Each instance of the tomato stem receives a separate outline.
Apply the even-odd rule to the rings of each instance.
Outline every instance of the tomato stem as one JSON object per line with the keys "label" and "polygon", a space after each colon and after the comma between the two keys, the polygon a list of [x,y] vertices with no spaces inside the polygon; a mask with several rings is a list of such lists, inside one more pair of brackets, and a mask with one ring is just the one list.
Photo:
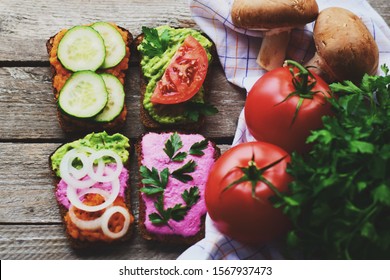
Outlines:
{"label": "tomato stem", "polygon": [[[291,126],[293,125],[298,115],[299,111],[304,99],[313,99],[313,97],[317,92],[312,91],[317,82],[316,78],[313,75],[310,71],[299,63],[295,61],[291,60],[286,60],[283,66],[294,66],[289,68],[289,70],[292,76],[292,83],[295,89],[295,91],[287,95],[287,97],[280,102],[275,105],[275,106],[280,104],[284,102],[293,96],[298,96],[299,100],[297,103],[293,118],[292,119]],[[299,72],[293,71],[295,67]]]}
{"label": "tomato stem", "polygon": [[261,168],[258,168],[255,161],[255,156],[253,152],[252,159],[248,163],[248,167],[237,167],[242,171],[243,175],[238,179],[233,182],[223,189],[222,193],[239,184],[245,182],[250,182],[252,190],[252,198],[257,200],[261,200],[256,196],[255,190],[256,192],[256,187],[260,181],[264,183],[274,192],[278,197],[282,196],[275,186],[268,180],[263,176],[264,172],[278,164],[287,157],[287,155]]}

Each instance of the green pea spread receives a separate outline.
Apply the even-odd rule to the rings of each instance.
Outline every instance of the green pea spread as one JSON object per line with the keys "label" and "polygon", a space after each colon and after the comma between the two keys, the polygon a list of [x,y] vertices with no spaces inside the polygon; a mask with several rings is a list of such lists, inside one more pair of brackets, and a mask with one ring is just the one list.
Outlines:
{"label": "green pea spread", "polygon": [[[173,110],[163,110],[170,113],[165,114],[157,111],[155,107],[150,100],[157,83],[162,77],[172,58],[178,49],[183,43],[187,36],[192,35],[205,49],[210,63],[211,59],[211,55],[210,51],[213,43],[205,37],[198,31],[187,28],[178,29],[167,26],[161,26],[156,28],[160,36],[167,29],[169,33],[169,40],[168,47],[162,55],[150,57],[145,54],[142,43],[138,46],[138,50],[142,53],[141,67],[144,75],[148,81],[143,102],[144,107],[152,118],[158,122],[164,124],[171,124],[184,122],[188,122],[190,121],[187,116],[179,111],[177,115]],[[198,93],[191,99],[186,102],[193,102],[204,103],[204,90],[203,86]],[[171,105],[163,105],[166,106],[173,106]]]}
{"label": "green pea spread", "polygon": [[[130,148],[129,139],[121,134],[117,133],[109,136],[106,132],[101,132],[99,133],[92,133],[87,135],[83,138],[63,145],[57,149],[51,157],[51,162],[52,168],[56,175],[60,177],[60,164],[62,159],[67,152],[72,149],[86,147],[91,148],[97,151],[104,149],[108,149],[113,151],[117,153],[120,157],[123,163],[127,162],[129,157],[129,153],[128,148]],[[110,162],[111,158],[107,158],[109,159],[104,159],[106,163]]]}

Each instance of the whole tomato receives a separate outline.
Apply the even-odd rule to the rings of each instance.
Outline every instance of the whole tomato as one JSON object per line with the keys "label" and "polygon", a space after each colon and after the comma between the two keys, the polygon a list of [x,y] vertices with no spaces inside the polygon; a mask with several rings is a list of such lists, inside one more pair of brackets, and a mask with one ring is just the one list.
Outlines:
{"label": "whole tomato", "polygon": [[288,191],[288,185],[292,179],[286,172],[286,167],[291,158],[284,150],[272,144],[263,142],[249,142],[235,146],[223,154],[216,162],[210,171],[205,190],[205,200],[208,213],[219,231],[232,238],[243,243],[259,245],[278,238],[290,228],[290,223],[287,217],[283,214],[282,209],[274,207],[269,198]]}
{"label": "whole tomato", "polygon": [[311,147],[306,144],[306,140],[312,130],[318,129],[322,127],[322,116],[327,115],[331,115],[331,104],[326,99],[331,97],[330,89],[327,83],[314,73],[312,73],[297,62],[288,60],[285,66],[277,68],[263,75],[254,85],[248,94],[245,105],[245,119],[249,130],[256,140],[261,141],[269,142],[281,147],[290,153],[294,151],[301,153],[307,152]]}

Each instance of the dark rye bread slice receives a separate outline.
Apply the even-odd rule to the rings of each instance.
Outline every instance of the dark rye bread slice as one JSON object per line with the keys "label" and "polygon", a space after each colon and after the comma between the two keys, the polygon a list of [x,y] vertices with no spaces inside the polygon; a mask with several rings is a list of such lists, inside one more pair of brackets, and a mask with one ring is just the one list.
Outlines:
{"label": "dark rye bread slice", "polygon": [[[205,221],[206,215],[201,216],[201,225],[200,229],[196,235],[189,237],[185,237],[178,235],[161,235],[152,233],[147,230],[145,225],[146,215],[146,206],[139,191],[139,199],[138,211],[139,215],[138,222],[138,230],[143,238],[150,241],[157,241],[169,244],[184,245],[191,245],[199,241],[204,238],[205,234]],[[138,140],[135,145],[136,152],[137,156],[138,166],[138,171],[142,163],[143,156],[142,147],[142,140],[145,132]],[[220,157],[221,153],[219,147],[217,147],[216,143],[209,139],[205,138],[211,143],[214,149],[214,159],[216,160]],[[143,186],[141,179],[142,177],[140,173],[138,173],[139,179],[138,185],[138,189],[140,190]],[[178,135],[187,134],[192,134],[181,131]],[[158,132],[161,133],[172,133],[168,131]]]}
{"label": "dark rye bread slice", "polygon": [[[71,247],[75,249],[81,249],[79,250],[94,248],[105,247],[111,244],[121,243],[129,240],[132,236],[134,231],[135,223],[134,221],[131,223],[127,232],[122,238],[115,240],[111,242],[95,241],[96,242],[88,241],[83,241],[76,239],[69,235],[67,230],[67,226],[65,221],[65,217],[68,211],[68,209],[56,200],[57,204],[62,221],[66,237],[69,242]],[[52,168],[52,163],[51,158],[53,154],[65,144],[62,144],[54,151],[50,154],[48,162],[49,162],[49,167],[51,171],[53,179],[53,184],[54,186],[53,191],[54,197],[56,197],[56,192],[61,178],[56,175]],[[130,193],[131,195],[130,180],[130,175],[127,183],[128,185],[125,192],[125,198],[124,196],[126,207],[134,218],[131,204],[131,200]],[[130,165],[128,160],[123,166],[130,172]]]}
{"label": "dark rye bread slice", "polygon": [[[100,131],[115,132],[121,129],[124,125],[126,121],[127,112],[126,101],[121,113],[113,120],[109,122],[97,122],[90,119],[81,119],[70,116],[66,114],[57,106],[57,117],[60,125],[62,129],[65,133],[86,133],[96,131]],[[128,59],[130,59],[131,53],[131,44],[133,41],[133,35],[126,29],[122,27],[116,26],[121,30],[127,34],[127,40],[125,43],[128,50]],[[46,47],[49,57],[52,50],[54,41],[59,32],[48,39],[46,43]],[[52,83],[57,73],[55,68],[51,63],[50,67],[52,75]],[[123,76],[123,80],[125,80],[127,69],[121,69],[119,74]],[[53,91],[56,102],[57,101],[59,93],[53,85]],[[106,73],[115,67],[107,69],[99,70],[98,69],[97,73]]]}
{"label": "dark rye bread slice", "polygon": [[[145,96],[146,87],[148,82],[144,75],[140,66],[140,90],[141,94],[140,103],[140,115],[141,121],[145,128],[149,130],[157,131],[161,131],[169,129],[179,130],[184,131],[199,131],[203,125],[205,120],[205,116],[200,116],[197,122],[193,122],[172,124],[164,124],[160,123],[153,119],[143,105],[143,101]],[[135,52],[138,56],[139,60],[143,59],[142,58],[142,54],[136,49],[142,42],[145,34],[139,34],[134,40],[133,44],[135,47]],[[207,82],[210,78],[209,70],[203,85],[205,89],[205,93],[204,98],[207,102],[208,95],[208,91],[205,87],[207,86]],[[179,105],[169,105],[171,110],[176,110],[183,111],[183,106]],[[215,56],[216,52],[214,43],[211,52],[213,57]]]}

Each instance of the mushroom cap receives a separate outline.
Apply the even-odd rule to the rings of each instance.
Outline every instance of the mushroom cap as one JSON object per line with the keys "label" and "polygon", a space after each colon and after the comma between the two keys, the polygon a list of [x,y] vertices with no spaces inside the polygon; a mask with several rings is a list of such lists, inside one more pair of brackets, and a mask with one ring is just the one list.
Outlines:
{"label": "mushroom cap", "polygon": [[231,11],[231,14],[233,22],[236,26],[251,29],[262,29],[291,28],[306,24],[315,20],[318,14],[318,6],[315,0],[234,0]]}
{"label": "mushroom cap", "polygon": [[332,71],[327,74],[338,80],[350,80],[354,82],[360,82],[365,73],[374,74],[377,70],[378,66],[379,54],[378,47],[373,37],[365,25],[359,17],[350,11],[339,7],[331,7],[320,12],[316,22],[313,35],[318,55],[327,66],[325,71]]}

